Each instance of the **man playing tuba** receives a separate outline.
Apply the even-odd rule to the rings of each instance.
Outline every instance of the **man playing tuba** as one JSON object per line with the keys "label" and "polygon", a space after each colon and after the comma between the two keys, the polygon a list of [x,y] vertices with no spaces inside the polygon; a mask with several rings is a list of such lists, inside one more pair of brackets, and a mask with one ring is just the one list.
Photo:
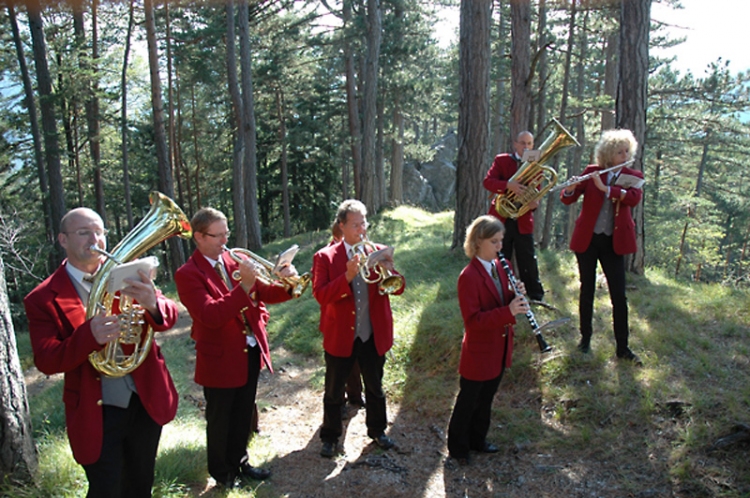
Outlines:
{"label": "man playing tuba", "polygon": [[[90,280],[102,264],[102,257],[91,246],[105,250],[107,232],[99,215],[89,208],[75,208],[63,217],[58,241],[66,253],[66,259],[56,271],[24,298],[35,364],[45,374],[65,373],[63,401],[68,435],[74,459],[83,466],[89,483],[88,497],[150,497],[154,478],[154,467],[162,426],[174,418],[177,407],[177,393],[158,346],[154,341],[142,364],[127,375],[115,378],[100,374],[89,360],[89,355],[121,337],[117,315],[100,313],[87,320],[86,311],[92,284]],[[131,298],[144,309],[145,328],[150,326],[154,331],[165,331],[173,326],[178,316],[177,305],[156,290],[149,276],[140,271],[140,280],[128,279],[120,293]]]}
{"label": "man playing tuba", "polygon": [[[541,301],[544,296],[544,291],[539,275],[533,237],[534,225],[533,212],[538,205],[538,201],[534,201],[530,210],[516,219],[503,217],[498,212],[494,203],[490,204],[489,214],[501,220],[505,227],[505,235],[503,241],[503,248],[506,259],[510,262],[515,252],[520,278],[524,283],[530,299],[536,301]],[[496,194],[511,192],[519,196],[528,187],[511,179],[521,165],[524,152],[534,148],[534,136],[528,131],[521,131],[514,141],[512,154],[504,153],[496,156],[491,167],[483,180],[483,185],[486,190]]]}

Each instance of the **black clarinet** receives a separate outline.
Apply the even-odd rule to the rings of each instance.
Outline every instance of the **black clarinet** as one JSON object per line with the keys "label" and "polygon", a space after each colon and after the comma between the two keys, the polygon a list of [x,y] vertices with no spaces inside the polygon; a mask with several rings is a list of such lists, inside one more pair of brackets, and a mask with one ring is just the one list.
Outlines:
{"label": "black clarinet", "polygon": [[[552,347],[547,344],[542,335],[542,327],[540,327],[530,307],[525,314],[526,317],[532,329],[539,346],[540,352],[545,353],[551,351]],[[517,281],[509,265],[501,252],[498,252],[497,256],[511,284],[516,295],[521,296],[522,294],[518,288]]]}

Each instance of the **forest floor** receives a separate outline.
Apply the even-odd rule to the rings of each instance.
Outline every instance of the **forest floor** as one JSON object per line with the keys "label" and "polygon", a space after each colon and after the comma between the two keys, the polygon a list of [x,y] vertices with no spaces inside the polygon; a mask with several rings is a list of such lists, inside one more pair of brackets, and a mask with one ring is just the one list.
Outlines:
{"label": "forest floor", "polygon": [[[344,423],[343,452],[331,460],[320,456],[319,426],[322,420],[322,389],[313,388],[313,376],[320,375],[321,363],[276,347],[272,352],[275,374],[263,370],[259,383],[258,400],[261,408],[259,441],[253,445],[262,456],[251,450],[251,462],[269,468],[273,473],[271,478],[244,492],[232,491],[229,496],[288,497],[292,498],[315,497],[486,497],[675,497],[696,495],[673,492],[665,462],[660,458],[646,457],[645,448],[633,448],[629,441],[643,439],[643,428],[631,427],[633,437],[625,434],[609,448],[561,448],[551,451],[534,442],[503,447],[497,454],[473,454],[470,465],[461,466],[448,456],[446,445],[447,417],[435,418],[426,415],[419,409],[403,410],[389,399],[388,407],[389,425],[387,432],[397,444],[389,451],[380,450],[366,435],[365,410],[350,406]],[[27,374],[27,390],[30,398],[50,384],[59,381],[59,376],[45,377],[32,368]],[[212,497],[227,496],[209,478],[206,483],[180,483],[191,488],[190,496]],[[159,335],[160,342],[189,337],[190,318],[182,312],[180,322],[170,331]],[[181,401],[201,405],[203,398],[201,387],[193,383],[188,393],[181,393]],[[523,403],[523,400],[504,397],[502,384],[494,403]],[[503,430],[494,420],[489,439]],[[541,406],[529,407],[545,413]],[[653,441],[658,448],[664,442]]]}

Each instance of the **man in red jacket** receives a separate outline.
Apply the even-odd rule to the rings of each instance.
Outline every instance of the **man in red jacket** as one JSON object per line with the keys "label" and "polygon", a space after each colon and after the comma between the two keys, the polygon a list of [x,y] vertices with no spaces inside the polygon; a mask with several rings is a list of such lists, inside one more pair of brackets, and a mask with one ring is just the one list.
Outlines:
{"label": "man in red jacket", "polygon": [[[365,387],[366,423],[369,437],[381,448],[388,449],[395,444],[385,433],[387,422],[385,395],[381,387],[386,353],[393,345],[393,324],[389,296],[379,294],[377,283],[368,284],[360,277],[359,268],[362,255],[353,251],[353,246],[362,240],[367,231],[366,206],[358,200],[345,200],[339,207],[336,218],[343,234],[342,241],[323,248],[314,255],[313,268],[313,293],[321,308],[320,329],[323,334],[326,366],[324,403],[324,419],[320,432],[322,443],[321,456],[330,458],[336,455],[338,440],[342,433],[342,412],[345,384],[355,362],[359,364]],[[382,264],[393,272],[393,259],[389,257]],[[405,283],[394,294],[402,294]]]}
{"label": "man in red jacket", "polygon": [[[176,413],[178,396],[158,345],[154,342],[143,363],[131,373],[123,377],[115,378],[100,374],[89,361],[89,354],[100,350],[119,337],[120,329],[116,315],[99,314],[87,320],[86,312],[91,286],[90,277],[96,273],[102,263],[100,254],[91,249],[92,245],[105,250],[107,232],[99,215],[89,208],[75,208],[63,217],[58,241],[65,251],[67,258],[55,272],[24,298],[35,364],[39,370],[48,375],[64,372],[64,402],[68,436],[75,460],[83,466],[89,483],[88,497],[150,497],[154,476],[154,467],[162,426],[172,420]],[[178,315],[177,305],[156,290],[148,275],[140,271],[140,280],[127,279],[128,286],[121,290],[121,294],[131,297],[145,309],[144,318],[156,333],[173,327]]]}
{"label": "man in red jacket", "polygon": [[[534,201],[532,209],[517,219],[505,218],[498,213],[493,202],[490,206],[488,214],[500,219],[504,223],[505,233],[503,241],[503,250],[507,261],[511,262],[515,249],[516,261],[519,271],[519,276],[525,285],[530,300],[541,301],[544,296],[544,290],[540,281],[533,237],[534,225],[533,213],[538,205],[538,201]],[[522,162],[524,151],[533,149],[534,143],[534,136],[528,131],[520,132],[514,142],[514,150],[512,154],[505,153],[496,156],[490,169],[487,173],[483,182],[484,189],[499,195],[509,191],[519,196],[527,187],[517,181],[510,181],[511,177],[515,174]]]}
{"label": "man in red jacket", "polygon": [[[191,257],[175,274],[175,282],[180,299],[193,320],[191,337],[195,340],[196,358],[195,382],[203,386],[206,405],[208,471],[220,487],[233,488],[241,485],[244,478],[263,479],[270,477],[270,470],[252,467],[248,462],[247,447],[250,437],[259,374],[264,364],[272,371],[271,361],[266,330],[269,314],[264,303],[278,303],[291,299],[291,293],[287,287],[258,279],[255,265],[247,259],[237,264],[224,249],[230,233],[225,215],[214,208],[201,208],[191,219],[193,239],[197,248]],[[292,267],[286,267],[282,276],[287,277],[297,273]]]}

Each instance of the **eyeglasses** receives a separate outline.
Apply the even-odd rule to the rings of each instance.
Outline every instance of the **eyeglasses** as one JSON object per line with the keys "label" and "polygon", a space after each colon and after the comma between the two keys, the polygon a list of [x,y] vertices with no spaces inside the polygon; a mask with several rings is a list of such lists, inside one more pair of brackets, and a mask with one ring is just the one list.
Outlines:
{"label": "eyeglasses", "polygon": [[89,238],[93,234],[98,238],[107,236],[109,232],[107,229],[97,230],[83,229],[79,229],[72,232],[62,232],[68,234],[74,234],[82,238]]}
{"label": "eyeglasses", "polygon": [[217,234],[213,234],[206,232],[201,232],[205,235],[214,238],[227,238],[230,236],[231,232],[229,230],[225,232]]}

